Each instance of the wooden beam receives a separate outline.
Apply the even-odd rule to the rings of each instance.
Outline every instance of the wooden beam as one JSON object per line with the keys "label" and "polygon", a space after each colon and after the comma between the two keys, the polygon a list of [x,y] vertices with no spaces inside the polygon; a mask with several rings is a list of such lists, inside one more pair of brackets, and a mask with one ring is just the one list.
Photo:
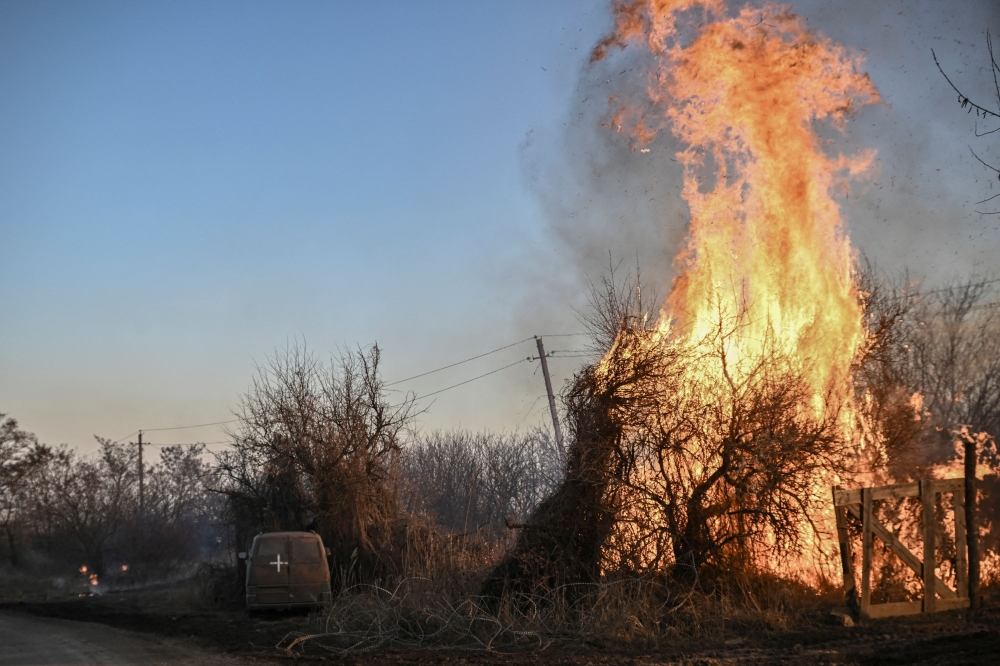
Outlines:
{"label": "wooden beam", "polygon": [[890,485],[872,488],[872,496],[873,500],[878,500],[894,498],[914,497],[919,495],[919,486],[917,482],[910,482]]}
{"label": "wooden beam", "polygon": [[834,503],[835,507],[853,505],[861,504],[861,489],[854,489],[848,490],[836,488],[834,490]]}
{"label": "wooden beam", "polygon": [[[893,498],[918,497],[920,493],[919,482],[909,482],[871,488],[873,501]],[[834,490],[834,506],[845,506],[853,504],[862,504],[861,489],[838,489]],[[936,480],[937,492],[953,492],[964,487],[964,479],[956,478],[950,479]]]}
{"label": "wooden beam", "polygon": [[936,609],[935,570],[936,566],[935,519],[936,494],[934,480],[921,480],[920,485],[920,496],[922,504],[923,522],[923,613],[933,613]]}
{"label": "wooden beam", "polygon": [[978,588],[980,572],[980,552],[978,519],[976,510],[978,498],[977,493],[977,479],[976,475],[978,458],[976,440],[972,438],[966,438],[964,456],[964,478],[968,565],[968,595],[971,601],[970,609],[977,610],[979,606],[979,595]]}
{"label": "wooden beam", "polygon": [[969,598],[968,569],[965,515],[964,488],[954,492],[953,497],[954,520],[955,528],[956,566],[956,590],[960,598]]}
{"label": "wooden beam", "polygon": [[872,530],[871,526],[873,517],[871,489],[862,489],[862,546],[863,550],[862,557],[862,585],[860,607],[862,617],[869,617],[869,611],[871,591],[872,536]]}
{"label": "wooden beam", "polygon": [[934,481],[937,494],[938,493],[942,493],[964,491],[965,482],[964,478],[952,478],[950,479],[940,479]]}
{"label": "wooden beam", "polygon": [[948,600],[940,599],[936,600],[936,612],[966,608],[970,608],[970,599],[966,598],[957,598]]}
{"label": "wooden beam", "polygon": [[871,605],[868,610],[868,616],[871,618],[878,618],[921,614],[923,605],[919,602],[896,602]]}
{"label": "wooden beam", "polygon": [[[869,605],[868,618],[879,618],[921,614],[923,604],[919,601],[913,602],[897,602]],[[936,600],[937,612],[960,609],[969,607],[969,598],[959,598],[950,600]]]}
{"label": "wooden beam", "polygon": [[[845,599],[846,603],[852,614],[856,616],[860,613],[860,607],[853,566],[853,561],[847,519],[847,509],[843,506],[834,506],[839,547],[842,569]],[[834,488],[835,497],[838,489]]]}

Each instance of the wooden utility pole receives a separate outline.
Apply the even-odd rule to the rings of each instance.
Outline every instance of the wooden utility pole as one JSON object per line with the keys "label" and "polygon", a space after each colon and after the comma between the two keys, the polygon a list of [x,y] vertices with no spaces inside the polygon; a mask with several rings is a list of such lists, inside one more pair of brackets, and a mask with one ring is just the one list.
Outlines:
{"label": "wooden utility pole", "polygon": [[977,449],[975,437],[965,437],[964,447],[965,497],[964,507],[967,536],[968,576],[968,589],[971,609],[976,610],[979,604],[978,595],[978,588],[980,568],[979,563],[980,554],[978,521],[976,516],[977,500],[977,481],[976,477],[977,459]]}
{"label": "wooden utility pole", "polygon": [[139,510],[140,518],[144,518],[144,482],[143,459],[143,452],[142,431],[140,430],[138,434],[138,472],[139,494]]}
{"label": "wooden utility pole", "polygon": [[549,372],[547,365],[547,361],[542,339],[541,337],[535,336],[536,343],[543,373],[555,435],[557,445],[561,456],[565,460],[566,456],[557,410]]}

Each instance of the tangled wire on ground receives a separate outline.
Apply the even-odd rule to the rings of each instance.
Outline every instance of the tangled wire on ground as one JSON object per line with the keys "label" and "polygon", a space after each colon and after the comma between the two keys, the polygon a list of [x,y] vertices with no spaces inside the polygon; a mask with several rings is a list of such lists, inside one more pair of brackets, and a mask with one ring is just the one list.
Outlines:
{"label": "tangled wire on ground", "polygon": [[671,630],[669,616],[687,605],[693,593],[672,594],[661,578],[643,577],[589,584],[568,585],[552,590],[506,594],[500,600],[471,595],[452,601],[426,588],[426,579],[406,579],[391,588],[374,584],[355,585],[344,590],[318,621],[321,630],[314,633],[288,633],[276,647],[290,655],[308,646],[335,653],[363,652],[388,648],[433,648],[470,651],[511,652],[544,650],[554,645],[600,644],[606,640],[628,644],[653,645]]}

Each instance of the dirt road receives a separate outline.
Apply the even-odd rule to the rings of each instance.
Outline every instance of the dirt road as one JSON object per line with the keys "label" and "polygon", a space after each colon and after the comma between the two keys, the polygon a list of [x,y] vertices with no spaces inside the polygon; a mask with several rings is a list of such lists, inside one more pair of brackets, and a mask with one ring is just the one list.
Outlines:
{"label": "dirt road", "polygon": [[43,618],[10,611],[0,611],[0,666],[26,666],[94,664],[113,666],[149,666],[163,664],[192,664],[198,666],[232,666],[246,662],[199,650],[172,640],[136,633],[99,624],[51,618]]}

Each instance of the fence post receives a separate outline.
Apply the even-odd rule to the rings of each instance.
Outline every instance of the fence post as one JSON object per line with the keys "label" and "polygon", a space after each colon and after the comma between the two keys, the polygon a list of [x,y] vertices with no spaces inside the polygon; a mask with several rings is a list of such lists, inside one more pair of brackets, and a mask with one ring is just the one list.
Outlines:
{"label": "fence post", "polygon": [[968,591],[971,609],[978,609],[979,605],[978,591],[980,568],[979,532],[977,514],[977,480],[976,476],[977,460],[976,440],[972,437],[966,437],[965,442],[964,461],[965,483],[965,518],[967,538],[968,572]]}
{"label": "fence post", "polygon": [[964,488],[953,492],[953,502],[955,533],[956,565],[956,590],[960,598],[969,598],[970,589],[968,575],[968,555],[967,551],[968,537],[968,531],[966,527],[965,498]]}
{"label": "fence post", "polygon": [[923,563],[922,567],[923,579],[923,613],[935,613],[936,600],[935,581],[936,560],[935,515],[936,500],[935,485],[933,479],[920,480],[920,497],[922,505],[923,523]]}
{"label": "fence post", "polygon": [[862,617],[868,618],[871,593],[871,572],[873,539],[872,526],[873,513],[871,488],[865,488],[861,490],[862,498],[862,540],[863,544],[862,565],[862,585],[860,609]]}
{"label": "fence post", "polygon": [[850,612],[857,618],[860,613],[860,607],[853,566],[853,562],[847,520],[847,507],[836,505],[836,492],[840,486],[834,486],[834,506],[844,585],[845,600]]}

